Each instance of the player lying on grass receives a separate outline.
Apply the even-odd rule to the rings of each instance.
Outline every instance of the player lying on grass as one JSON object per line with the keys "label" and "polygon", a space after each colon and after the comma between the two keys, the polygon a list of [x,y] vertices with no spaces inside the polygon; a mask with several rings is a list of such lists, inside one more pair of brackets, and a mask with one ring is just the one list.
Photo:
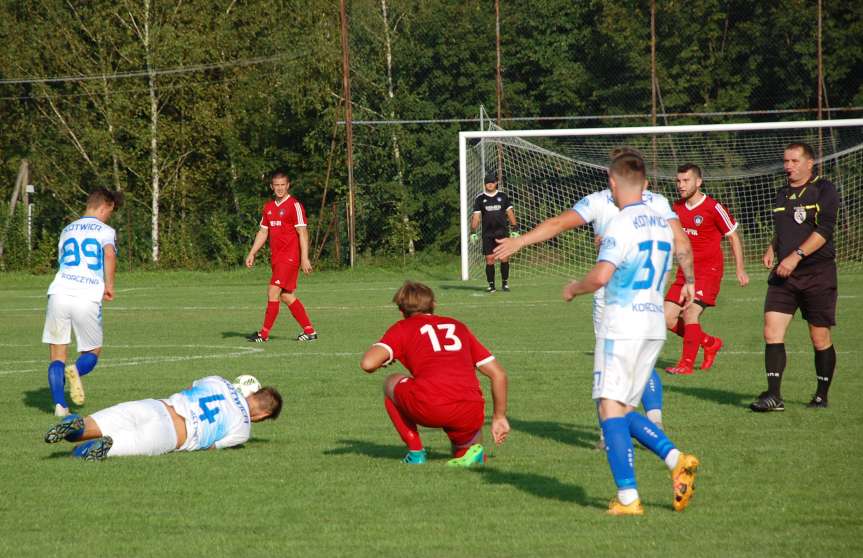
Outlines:
{"label": "player lying on grass", "polygon": [[432,289],[422,283],[406,281],[393,298],[404,318],[389,328],[380,340],[365,352],[360,365],[368,374],[398,359],[412,376],[396,373],[387,377],[384,386],[384,400],[386,411],[408,449],[404,462],[410,464],[426,463],[426,453],[416,425],[443,429],[451,441],[453,458],[448,465],[468,467],[484,463],[484,447],[480,444],[485,415],[483,394],[474,369],[490,378],[493,403],[491,430],[495,445],[504,442],[511,428],[506,418],[507,390],[507,375],[495,359],[464,324],[452,318],[434,315],[435,301]]}
{"label": "player lying on grass", "polygon": [[273,387],[265,387],[244,397],[240,387],[219,376],[209,376],[194,382],[191,387],[164,399],[149,399],[122,403],[97,412],[84,418],[73,413],[49,429],[44,438],[47,443],[54,443],[64,440],[82,443],[73,449],[72,456],[89,460],[100,460],[110,456],[159,455],[175,451],[191,451],[203,449],[232,447],[246,442],[250,437],[251,423],[279,417],[282,406],[282,397]]}
{"label": "player lying on grass", "polygon": [[599,328],[594,354],[593,399],[597,401],[610,469],[618,489],[617,497],[610,502],[608,513],[614,515],[640,515],[644,513],[638,494],[634,466],[633,437],[664,461],[673,474],[673,509],[683,511],[693,494],[695,474],[699,463],[694,456],[681,453],[659,427],[635,410],[642,396],[666,337],[662,294],[667,272],[670,268],[674,237],[667,220],[643,201],[642,189],[646,174],[643,160],[637,153],[627,152],[614,159],[609,168],[609,181],[614,200],[621,212],[611,220],[605,231],[596,264],[583,279],[569,283],[564,289],[563,298],[568,301],[579,295],[591,293],[604,286],[606,305]]}

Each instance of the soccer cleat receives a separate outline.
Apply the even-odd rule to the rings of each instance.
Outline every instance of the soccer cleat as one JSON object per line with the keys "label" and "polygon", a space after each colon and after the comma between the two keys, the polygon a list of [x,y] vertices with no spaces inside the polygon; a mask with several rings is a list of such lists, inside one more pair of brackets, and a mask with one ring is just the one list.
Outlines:
{"label": "soccer cleat", "polygon": [[246,338],[249,342],[260,343],[264,343],[268,341],[268,337],[263,336],[260,332],[255,332],[250,335]]}
{"label": "soccer cleat", "polygon": [[496,292],[496,288],[495,285],[491,284],[486,288],[486,292],[489,293],[494,293]]}
{"label": "soccer cleat", "polygon": [[64,373],[66,381],[69,387],[69,395],[72,402],[79,406],[85,404],[85,395],[82,381],[77,368],[76,364],[71,364],[65,367]]}
{"label": "soccer cleat", "polygon": [[44,439],[46,443],[56,443],[71,436],[79,436],[83,433],[84,427],[84,421],[82,417],[76,414],[70,414],[61,421],[50,428],[45,434]]}
{"label": "soccer cleat", "polygon": [[603,437],[600,437],[598,441],[594,445],[593,449],[599,451],[606,451],[606,445]]}
{"label": "soccer cleat", "polygon": [[502,291],[507,292],[511,291],[510,290],[508,283],[503,283],[502,287]]}
{"label": "soccer cleat", "polygon": [[677,464],[672,471],[673,491],[673,509],[678,512],[683,511],[688,505],[695,492],[695,478],[698,467],[700,464],[699,460],[693,455],[681,453]]}
{"label": "soccer cleat", "polygon": [[425,464],[427,460],[427,453],[425,449],[420,450],[412,450],[407,453],[403,459],[403,463],[413,465]]}
{"label": "soccer cleat", "polygon": [[457,467],[468,468],[481,465],[484,463],[484,447],[480,444],[474,444],[468,448],[465,454],[458,458],[450,459],[447,463],[448,466],[453,467]]}
{"label": "soccer cleat", "polygon": [[102,436],[102,437],[88,441],[74,448],[71,456],[89,461],[99,461],[105,459],[113,444],[113,439],[109,436]]}
{"label": "soccer cleat", "polygon": [[54,413],[55,417],[65,417],[70,414],[68,408],[58,403],[59,404],[55,404]]}
{"label": "soccer cleat", "polygon": [[712,345],[703,347],[704,355],[700,368],[702,370],[707,370],[711,368],[715,362],[716,356],[723,346],[723,342],[719,337],[714,337],[715,341]]}
{"label": "soccer cleat", "polygon": [[755,401],[750,404],[750,409],[755,412],[765,412],[784,411],[785,409],[783,400],[779,397],[773,395],[766,391],[761,393]]}
{"label": "soccer cleat", "polygon": [[692,365],[684,362],[680,362],[673,367],[669,367],[665,369],[666,372],[673,375],[689,375],[693,374],[693,369]]}
{"label": "soccer cleat", "polygon": [[826,408],[828,407],[828,403],[827,399],[820,396],[816,394],[812,399],[807,405],[807,408],[811,409]]}
{"label": "soccer cleat", "polygon": [[640,499],[637,499],[629,505],[625,505],[620,502],[616,496],[609,502],[607,514],[615,516],[640,515],[644,515],[644,510],[642,505]]}
{"label": "soccer cleat", "polygon": [[316,332],[308,333],[303,332],[298,335],[296,339],[298,341],[313,341],[318,339],[318,335]]}

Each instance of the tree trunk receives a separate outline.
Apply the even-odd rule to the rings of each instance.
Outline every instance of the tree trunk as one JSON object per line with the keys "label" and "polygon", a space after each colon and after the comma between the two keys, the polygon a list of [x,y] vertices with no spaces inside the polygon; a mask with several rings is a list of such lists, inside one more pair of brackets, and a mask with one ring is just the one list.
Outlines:
{"label": "tree trunk", "polygon": [[152,63],[152,52],[150,46],[150,0],[144,0],[145,9],[143,43],[144,43],[150,100],[150,149],[151,171],[151,187],[152,191],[151,204],[152,215],[151,220],[152,229],[151,234],[152,238],[151,242],[152,250],[151,258],[154,263],[159,262],[159,210],[160,188],[160,172],[158,162],[158,98],[155,87],[155,73]]}

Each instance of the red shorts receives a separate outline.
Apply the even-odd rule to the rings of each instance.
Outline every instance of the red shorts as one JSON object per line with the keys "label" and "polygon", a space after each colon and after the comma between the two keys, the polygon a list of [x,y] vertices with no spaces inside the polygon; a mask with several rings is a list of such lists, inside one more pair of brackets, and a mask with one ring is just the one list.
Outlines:
{"label": "red shorts", "polygon": [[418,387],[416,381],[411,378],[405,378],[395,385],[394,389],[395,403],[408,419],[419,425],[436,428],[442,428],[447,434],[453,444],[459,446],[473,442],[477,434],[481,430],[484,423],[484,401],[466,401],[435,403],[430,401],[422,387]]}
{"label": "red shorts", "polygon": [[291,292],[296,291],[299,267],[296,263],[279,263],[271,265],[272,272],[270,282],[271,285],[277,286],[287,291]]}
{"label": "red shorts", "polygon": [[[695,282],[695,299],[701,306],[708,307],[715,306],[720,289],[722,276],[717,274],[700,274],[696,273]],[[679,304],[680,291],[685,283],[683,274],[678,270],[675,281],[669,289],[664,300]]]}

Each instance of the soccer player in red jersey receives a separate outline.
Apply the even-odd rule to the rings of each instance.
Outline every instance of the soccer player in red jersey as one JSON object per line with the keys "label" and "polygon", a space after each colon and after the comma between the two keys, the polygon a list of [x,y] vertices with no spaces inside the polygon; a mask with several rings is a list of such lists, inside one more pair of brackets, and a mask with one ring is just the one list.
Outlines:
{"label": "soccer player in red jersey", "polygon": [[453,457],[449,465],[467,467],[484,462],[484,449],[481,443],[485,413],[483,395],[475,368],[490,379],[493,402],[491,433],[496,445],[504,442],[511,428],[506,418],[507,388],[507,375],[495,359],[464,324],[452,318],[433,315],[435,304],[433,291],[425,284],[407,281],[396,293],[393,299],[404,318],[391,326],[379,341],[370,347],[361,360],[362,369],[370,373],[397,360],[410,372],[410,376],[398,373],[388,376],[384,385],[384,401],[387,413],[408,449],[404,462],[410,464],[426,463],[426,453],[416,425],[443,429],[451,440]]}
{"label": "soccer player in red jersey", "polygon": [[707,308],[715,305],[723,274],[723,254],[720,243],[723,237],[728,237],[735,262],[737,279],[741,287],[750,282],[745,269],[742,243],[736,230],[737,224],[729,212],[717,201],[701,191],[702,181],[701,169],[695,164],[686,164],[679,167],[677,173],[677,187],[681,197],[672,206],[690,240],[694,256],[695,290],[694,304],[684,309],[678,302],[681,288],[684,283],[684,274],[678,269],[675,283],[670,288],[665,298],[664,309],[668,329],[684,338],[682,355],[677,365],[666,369],[668,373],[685,375],[692,374],[699,347],[703,347],[704,353],[701,369],[706,370],[712,366],[723,343],[720,338],[709,335],[702,330],[699,322],[702,312]]}
{"label": "soccer player in red jersey", "polygon": [[285,171],[277,170],[271,175],[271,185],[275,198],[264,205],[259,231],[245,260],[245,265],[251,269],[254,264],[256,254],[268,240],[271,254],[271,266],[272,272],[268,289],[268,301],[262,328],[248,337],[249,342],[266,342],[280,310],[280,301],[285,303],[293,316],[304,331],[297,336],[297,341],[311,341],[317,339],[317,334],[301,301],[295,295],[299,268],[307,275],[313,270],[308,256],[308,237],[306,216],[303,204],[289,195],[290,181]]}

